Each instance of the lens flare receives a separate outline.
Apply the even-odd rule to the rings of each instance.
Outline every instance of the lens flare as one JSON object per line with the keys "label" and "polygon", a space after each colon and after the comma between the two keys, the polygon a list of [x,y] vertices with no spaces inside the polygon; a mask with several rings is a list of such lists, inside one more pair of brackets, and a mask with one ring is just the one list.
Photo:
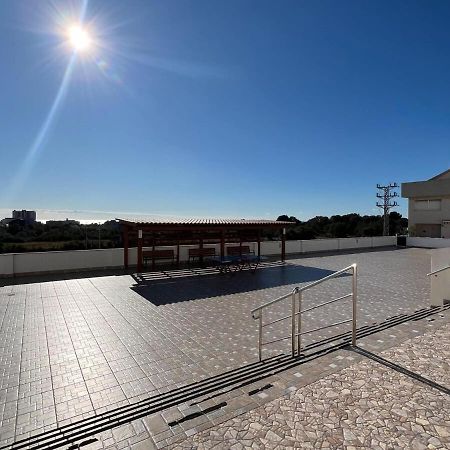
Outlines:
{"label": "lens flare", "polygon": [[78,25],[74,25],[69,28],[68,33],[69,42],[73,49],[78,52],[83,52],[89,50],[92,44],[92,40],[87,30],[82,27]]}

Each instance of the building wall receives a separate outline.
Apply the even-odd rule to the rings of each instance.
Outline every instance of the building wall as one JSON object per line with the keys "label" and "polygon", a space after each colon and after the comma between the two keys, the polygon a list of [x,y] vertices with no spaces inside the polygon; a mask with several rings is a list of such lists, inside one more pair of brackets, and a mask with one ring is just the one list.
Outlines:
{"label": "building wall", "polygon": [[439,238],[441,237],[441,225],[437,224],[429,224],[417,223],[419,224],[414,224],[414,235],[418,237],[422,237]]}
{"label": "building wall", "polygon": [[13,210],[12,214],[12,218],[16,219],[20,219],[25,221],[29,223],[37,221],[36,220],[36,213],[35,211],[25,210]]}
{"label": "building wall", "polygon": [[450,220],[447,220],[443,222],[442,229],[441,228],[442,237],[445,238],[450,239]]}
{"label": "building wall", "polygon": [[450,178],[443,178],[441,179],[424,181],[414,182],[402,183],[401,188],[401,193],[402,197],[411,198],[427,198],[445,196],[450,196]]}
{"label": "building wall", "polygon": [[434,197],[432,198],[441,200],[441,210],[417,210],[414,203],[418,200],[427,200],[430,198],[410,198],[408,204],[408,225],[411,230],[414,226],[414,233],[418,236],[439,237],[443,237],[443,221],[447,221],[450,220],[450,197]]}
{"label": "building wall", "polygon": [[[450,221],[450,170],[446,171],[426,181],[402,183],[401,188],[401,193],[402,197],[408,198],[408,225],[410,230],[410,234],[414,234],[420,237],[450,237],[445,221]],[[441,200],[441,206],[439,210],[422,210],[416,209],[417,201],[426,201]]]}

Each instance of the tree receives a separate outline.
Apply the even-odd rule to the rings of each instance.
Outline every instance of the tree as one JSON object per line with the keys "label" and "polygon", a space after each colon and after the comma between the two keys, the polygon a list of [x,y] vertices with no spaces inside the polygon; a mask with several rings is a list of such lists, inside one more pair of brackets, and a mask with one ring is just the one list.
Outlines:
{"label": "tree", "polygon": [[[362,236],[381,236],[383,233],[383,219],[381,215],[367,216],[369,215],[362,216],[356,213],[342,215],[335,215],[330,217],[322,216],[317,216],[303,222],[292,216],[285,215],[279,216],[278,220],[289,220],[295,222],[296,225],[288,228],[286,237],[290,240],[303,239],[326,238],[338,238]],[[396,212],[391,212],[390,220],[391,224],[390,234],[404,233],[407,227],[408,221]]]}

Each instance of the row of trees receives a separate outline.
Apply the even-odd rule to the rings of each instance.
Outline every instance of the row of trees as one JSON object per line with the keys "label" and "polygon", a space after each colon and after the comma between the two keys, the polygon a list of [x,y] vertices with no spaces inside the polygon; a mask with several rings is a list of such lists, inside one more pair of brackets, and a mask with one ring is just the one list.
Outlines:
{"label": "row of trees", "polygon": [[[120,247],[122,243],[119,225],[114,221],[108,221],[101,225],[95,224],[84,225],[73,221],[42,223],[38,222],[29,225],[17,223],[12,223],[7,227],[0,227],[0,253],[55,250],[67,250]],[[295,226],[287,228],[287,240],[301,239],[330,238],[340,238],[358,236],[378,236],[383,234],[383,221],[382,216],[364,216],[355,213],[346,215],[324,216],[317,216],[306,221],[301,221],[294,216],[280,215],[277,220],[286,220],[295,222]],[[390,235],[406,233],[408,221],[396,212],[390,212]],[[266,238],[272,239],[279,238],[267,232]]]}
{"label": "row of trees", "polygon": [[[383,234],[383,217],[379,215],[363,216],[355,213],[344,215],[335,215],[330,217],[322,216],[317,216],[306,221],[301,221],[293,216],[283,215],[279,216],[277,220],[282,221],[291,221],[297,224],[293,227],[288,227],[286,238],[290,240],[299,239],[332,238],[340,238],[360,236],[379,236]],[[389,216],[390,222],[390,235],[393,235],[406,233],[408,224],[407,219],[397,212],[391,212]]]}
{"label": "row of trees", "polygon": [[115,221],[108,221],[103,224],[90,224],[84,225],[74,221],[56,221],[47,223],[36,222],[32,224],[16,223],[12,223],[7,227],[0,227],[0,253],[11,252],[41,251],[52,250],[71,250],[91,248],[104,248],[119,247],[121,243],[120,231],[118,225]]}

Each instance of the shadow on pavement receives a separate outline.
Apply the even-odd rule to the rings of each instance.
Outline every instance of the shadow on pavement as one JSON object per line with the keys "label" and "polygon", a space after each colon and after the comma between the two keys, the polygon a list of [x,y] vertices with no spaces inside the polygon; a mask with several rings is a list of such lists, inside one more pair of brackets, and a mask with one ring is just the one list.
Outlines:
{"label": "shadow on pavement", "polygon": [[334,273],[334,271],[318,268],[289,264],[278,265],[266,265],[259,267],[255,274],[248,271],[238,272],[232,275],[226,274],[220,274],[213,269],[195,269],[182,271],[160,272],[159,278],[153,274],[147,274],[134,275],[137,284],[130,288],[152,303],[157,306],[166,304],[247,292],[299,283],[312,282]]}
{"label": "shadow on pavement", "polygon": [[450,389],[422,376],[421,375],[406,368],[384,358],[360,347],[356,346],[357,347],[350,347],[350,349],[361,355],[362,355],[376,362],[411,378],[429,386],[438,390],[450,396]]}

